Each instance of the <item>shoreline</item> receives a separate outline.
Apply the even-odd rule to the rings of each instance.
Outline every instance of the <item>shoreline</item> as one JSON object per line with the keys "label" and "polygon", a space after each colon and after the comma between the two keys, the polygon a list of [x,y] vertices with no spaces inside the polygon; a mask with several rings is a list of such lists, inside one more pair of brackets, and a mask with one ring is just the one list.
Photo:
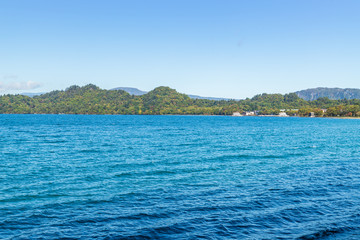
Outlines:
{"label": "shoreline", "polygon": [[199,114],[145,114],[73,114],[57,113],[59,114],[51,113],[0,113],[0,115],[60,115],[64,115],[81,116],[79,115],[88,116],[215,116],[232,117],[236,118],[251,117],[259,117],[261,118],[266,117],[287,118],[318,118],[339,119],[360,119],[360,117],[342,117],[338,116],[334,117],[328,116],[317,117],[299,116],[289,116],[269,115],[265,115],[247,116],[243,116],[221,115]]}

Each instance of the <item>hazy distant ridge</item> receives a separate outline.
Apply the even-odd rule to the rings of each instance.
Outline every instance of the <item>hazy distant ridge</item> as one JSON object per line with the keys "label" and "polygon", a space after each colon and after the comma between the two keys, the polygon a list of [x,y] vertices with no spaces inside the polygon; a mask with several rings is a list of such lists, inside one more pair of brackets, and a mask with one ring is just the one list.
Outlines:
{"label": "hazy distant ridge", "polygon": [[303,90],[295,92],[299,97],[305,99],[303,100],[311,101],[315,100],[319,98],[326,97],[333,100],[346,99],[360,99],[360,89],[348,88],[343,89],[341,88],[326,88],[318,87],[320,88],[315,88]]}
{"label": "hazy distant ridge", "polygon": [[[360,99],[360,89],[350,88],[330,88],[321,87],[317,88],[313,88],[294,92],[299,96],[299,97],[307,101],[312,101],[316,100],[320,98],[326,97],[332,100],[351,99]],[[127,87],[118,87],[109,90],[123,90],[131,95],[140,96],[149,92],[143,91],[137,88]],[[204,97],[196,95],[188,95],[190,98],[195,99],[219,100],[231,100],[228,98]],[[44,94],[46,93],[21,93],[21,95],[32,97]],[[238,99],[233,99],[236,100]]]}
{"label": "hazy distant ridge", "polygon": [[44,94],[45,94],[45,92],[41,92],[39,93],[20,93],[20,95],[28,96],[31,97],[38,96]]}
{"label": "hazy distant ridge", "polygon": [[146,94],[148,92],[140,90],[136,88],[128,87],[116,87],[118,88],[109,89],[112,90],[122,90],[129,93],[129,94],[138,96]]}
{"label": "hazy distant ridge", "polygon": [[[126,87],[117,87],[109,90],[122,90],[129,93],[129,94],[139,96],[143,95],[147,93],[146,91],[139,90],[138,88]],[[208,97],[204,97],[196,95],[187,95],[191,98],[194,99],[200,99],[217,100],[231,100],[228,98],[224,98]]]}

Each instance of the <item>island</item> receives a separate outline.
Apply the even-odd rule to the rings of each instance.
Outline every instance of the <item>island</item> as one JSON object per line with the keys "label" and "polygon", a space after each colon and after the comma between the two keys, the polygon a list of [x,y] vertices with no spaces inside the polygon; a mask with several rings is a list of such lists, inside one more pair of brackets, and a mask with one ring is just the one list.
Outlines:
{"label": "island", "polygon": [[88,114],[135,115],[224,115],[249,116],[272,116],[329,117],[360,117],[360,99],[344,99],[332,100],[326,97],[321,97],[315,100],[306,100],[300,97],[295,93],[283,94],[259,94],[251,98],[239,100],[217,100],[198,98],[192,98],[169,87],[160,86],[142,95],[130,94],[123,90],[104,90],[93,84],[89,84],[82,87],[73,85],[64,90],[58,90],[32,97],[18,94],[8,94],[0,96],[0,114]]}

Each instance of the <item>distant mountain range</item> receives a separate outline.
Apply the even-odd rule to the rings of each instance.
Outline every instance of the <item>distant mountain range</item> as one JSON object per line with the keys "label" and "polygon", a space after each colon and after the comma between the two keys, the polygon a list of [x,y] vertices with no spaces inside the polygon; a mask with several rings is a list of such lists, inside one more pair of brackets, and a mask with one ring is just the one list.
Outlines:
{"label": "distant mountain range", "polygon": [[295,92],[299,97],[304,99],[305,100],[310,101],[315,100],[322,97],[326,97],[333,100],[346,99],[360,99],[360,89],[348,88],[343,89],[341,88],[330,88],[318,87],[320,88],[315,88],[303,90]]}
{"label": "distant mountain range", "polygon": [[[129,93],[129,94],[138,96],[146,94],[148,92],[140,90],[136,88],[126,87],[117,87],[119,88],[114,88],[109,90],[122,90]],[[231,100],[228,98],[224,98],[208,97],[204,97],[196,95],[188,95],[190,98],[195,99],[200,99],[217,100]]]}
{"label": "distant mountain range", "polygon": [[[303,100],[312,101],[322,97],[326,97],[333,100],[346,99],[360,99],[360,89],[350,88],[344,88],[346,89],[338,88],[330,88],[318,87],[320,88],[315,88],[303,90],[295,92],[299,97],[305,99]],[[127,92],[132,95],[142,95],[148,93],[145,91],[143,91],[136,88],[124,87],[120,87],[109,90],[123,90]],[[198,99],[221,100],[231,100],[228,98],[205,97],[196,95],[187,95],[193,99]]]}
{"label": "distant mountain range", "polygon": [[[311,101],[315,100],[319,98],[326,97],[333,100],[346,99],[360,99],[360,89],[350,88],[330,88],[321,87],[317,88],[313,88],[299,91],[295,92],[299,97],[307,101]],[[122,90],[132,95],[140,96],[146,94],[148,91],[143,91],[136,88],[128,87],[120,87],[114,88],[109,90]],[[193,99],[198,99],[221,100],[230,100],[230,98],[226,98],[206,97],[195,95],[187,95]],[[45,93],[23,93],[19,94],[27,96],[32,97],[44,94]]]}
{"label": "distant mountain range", "polygon": [[138,96],[146,94],[148,92],[140,90],[136,88],[126,87],[116,87],[118,88],[109,89],[112,90],[122,90],[129,93],[129,94]]}
{"label": "distant mountain range", "polygon": [[40,92],[42,93],[20,93],[20,95],[28,96],[31,97],[38,96],[46,93],[44,92]]}

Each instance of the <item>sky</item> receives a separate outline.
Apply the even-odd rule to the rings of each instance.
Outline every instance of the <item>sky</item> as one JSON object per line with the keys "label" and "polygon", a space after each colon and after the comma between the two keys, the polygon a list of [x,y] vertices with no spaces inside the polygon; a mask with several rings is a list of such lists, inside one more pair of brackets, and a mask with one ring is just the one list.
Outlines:
{"label": "sky", "polygon": [[72,85],[82,86],[91,83],[105,89],[120,87],[134,87],[147,91],[159,86],[168,86],[184,93],[212,97],[223,97],[241,99],[261,93],[287,93],[309,88],[322,87],[360,88],[360,1],[354,0],[88,0],[0,0],[0,94],[28,92],[46,92],[54,90],[62,90]]}

